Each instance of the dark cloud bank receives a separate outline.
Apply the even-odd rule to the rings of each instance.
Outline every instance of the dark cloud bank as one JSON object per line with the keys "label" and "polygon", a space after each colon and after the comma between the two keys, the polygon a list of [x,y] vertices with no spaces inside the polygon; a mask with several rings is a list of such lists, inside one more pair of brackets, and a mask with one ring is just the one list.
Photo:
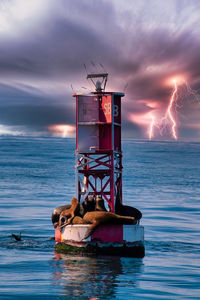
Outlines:
{"label": "dark cloud bank", "polygon": [[[160,7],[155,6],[156,1],[150,1],[148,8],[143,4],[137,14],[135,12],[137,7],[132,6],[132,10],[123,8],[123,12],[117,9],[121,2],[95,1],[50,1],[43,15],[36,23],[31,18],[32,26],[25,26],[16,39],[9,35],[0,36],[0,124],[8,126],[24,126],[29,132],[34,131],[42,132],[51,124],[74,124],[75,113],[74,108],[74,100],[71,96],[71,83],[75,89],[81,89],[82,86],[91,87],[85,80],[85,72],[83,64],[87,65],[88,71],[96,71],[91,61],[96,63],[97,70],[101,71],[100,62],[110,74],[108,89],[122,91],[127,84],[126,99],[123,104],[124,136],[135,138],[146,138],[139,125],[130,121],[127,114],[141,114],[149,111],[148,101],[157,102],[161,108],[165,109],[172,91],[172,87],[164,84],[167,78],[182,74],[187,78],[192,89],[197,91],[197,97],[188,102],[189,98],[184,100],[180,109],[179,127],[181,138],[200,138],[199,128],[195,125],[200,124],[199,115],[200,108],[197,104],[200,85],[200,56],[199,49],[200,43],[198,31],[200,20],[195,20],[196,24],[181,21],[181,15],[185,16],[187,10],[195,14],[195,8],[199,10],[199,3],[195,1],[188,2],[176,0],[172,9],[173,17],[173,27],[170,17],[167,24],[167,12],[160,11]],[[163,13],[163,17],[156,19],[155,16]],[[176,24],[176,15],[179,17]]]}

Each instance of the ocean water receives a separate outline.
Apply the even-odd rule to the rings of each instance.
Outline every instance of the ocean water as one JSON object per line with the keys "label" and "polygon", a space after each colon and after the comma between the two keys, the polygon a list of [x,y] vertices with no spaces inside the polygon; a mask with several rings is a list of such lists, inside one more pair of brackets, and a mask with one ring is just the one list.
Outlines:
{"label": "ocean water", "polygon": [[[0,299],[161,299],[200,299],[200,143],[132,141],[123,141],[123,193],[124,203],[135,206],[141,210],[143,214],[142,224],[145,228],[145,244],[146,254],[144,259],[112,257],[91,257],[67,255],[61,255],[55,252],[54,241],[50,239],[54,234],[51,222],[51,213],[55,207],[68,203],[75,193],[74,178],[74,158],[73,153],[76,142],[72,139],[50,138],[0,137]],[[11,233],[18,234],[22,232],[22,241],[18,242],[12,238]]]}

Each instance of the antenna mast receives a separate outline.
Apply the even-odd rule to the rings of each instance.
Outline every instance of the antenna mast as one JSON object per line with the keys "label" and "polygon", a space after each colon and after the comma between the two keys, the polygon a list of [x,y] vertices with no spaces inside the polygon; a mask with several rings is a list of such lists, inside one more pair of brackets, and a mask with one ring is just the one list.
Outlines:
{"label": "antenna mast", "polygon": [[97,74],[89,74],[87,75],[87,79],[90,79],[94,85],[95,87],[96,92],[100,92],[105,91],[105,89],[108,77],[108,73],[99,73]]}

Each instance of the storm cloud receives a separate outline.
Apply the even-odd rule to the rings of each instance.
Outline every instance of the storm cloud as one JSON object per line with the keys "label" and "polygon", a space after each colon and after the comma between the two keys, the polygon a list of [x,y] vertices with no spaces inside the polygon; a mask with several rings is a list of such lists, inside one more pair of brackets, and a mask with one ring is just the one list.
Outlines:
{"label": "storm cloud", "polygon": [[[66,124],[73,125],[75,121],[75,104],[72,96],[73,92],[84,92],[93,88],[86,80],[85,64],[88,72],[105,70],[109,73],[108,90],[124,91],[126,95],[122,110],[124,126],[123,133],[125,137],[138,138],[147,138],[147,133],[150,113],[155,115],[158,121],[164,117],[173,89],[173,85],[168,84],[169,79],[178,76],[184,78],[179,89],[180,100],[177,100],[176,116],[180,138],[189,138],[200,139],[199,119],[200,59],[199,49],[200,43],[199,33],[200,23],[199,13],[200,6],[199,1],[170,0],[165,3],[161,0],[139,1],[118,1],[71,1],[53,0],[35,1],[35,6],[28,10],[28,4],[25,0],[1,1],[0,16],[5,21],[1,24],[0,38],[0,126],[22,127],[25,132],[43,134],[48,133],[47,126],[57,124]],[[166,138],[157,132],[156,138]]]}

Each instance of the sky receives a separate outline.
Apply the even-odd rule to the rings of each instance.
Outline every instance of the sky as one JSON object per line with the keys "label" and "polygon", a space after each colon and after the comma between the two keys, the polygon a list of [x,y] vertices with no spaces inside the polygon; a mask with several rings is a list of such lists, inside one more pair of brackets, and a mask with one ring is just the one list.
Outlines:
{"label": "sky", "polygon": [[93,90],[92,84],[86,80],[85,64],[88,73],[93,72],[109,72],[107,91],[125,92],[125,96],[122,102],[123,138],[165,140],[200,140],[200,0],[123,0],[36,0],[32,1],[22,0],[0,0],[0,135],[9,134],[13,135],[52,136],[72,137],[75,133],[75,102],[72,96],[74,92],[89,92]]}

